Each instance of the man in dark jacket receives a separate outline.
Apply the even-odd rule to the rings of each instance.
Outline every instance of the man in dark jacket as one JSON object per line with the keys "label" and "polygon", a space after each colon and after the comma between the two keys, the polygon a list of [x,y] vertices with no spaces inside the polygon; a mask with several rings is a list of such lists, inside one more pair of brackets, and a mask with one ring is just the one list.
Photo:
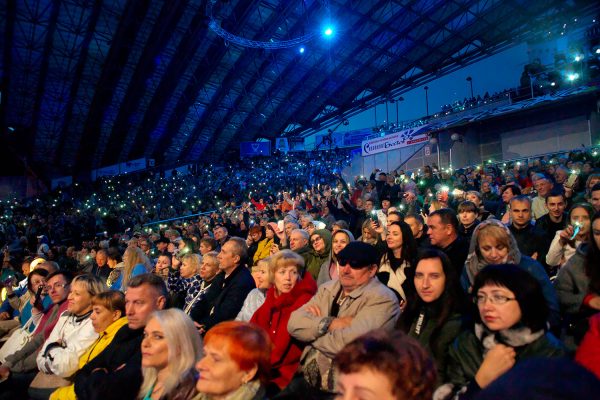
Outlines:
{"label": "man in dark jacket", "polygon": [[462,273],[469,249],[469,244],[458,235],[458,220],[454,211],[448,208],[442,208],[431,213],[428,218],[427,222],[430,241],[433,246],[443,251],[449,258],[456,274],[458,280]]}
{"label": "man in dark jacket", "polygon": [[240,311],[249,292],[255,288],[255,281],[245,264],[247,257],[247,245],[244,239],[237,237],[232,237],[222,246],[218,257],[220,273],[215,278],[206,294],[205,301],[197,303],[192,310],[190,315],[195,322],[199,330],[203,334],[215,325],[221,322],[234,319]]}
{"label": "man in dark jacket", "polygon": [[511,223],[508,227],[515,238],[521,254],[531,257],[535,259],[545,258],[545,254],[541,254],[543,250],[543,240],[535,231],[535,225],[532,223],[531,200],[528,196],[521,195],[512,198],[510,202],[510,211]]}
{"label": "man in dark jacket", "polygon": [[165,309],[168,293],[164,282],[159,276],[152,274],[141,274],[130,279],[125,297],[128,323],[126,328],[120,330],[111,343],[97,356],[76,373],[74,380],[75,392],[78,399],[122,399],[137,398],[143,379],[141,369],[141,345],[144,329],[153,311]]}
{"label": "man in dark jacket", "polygon": [[546,255],[554,238],[557,231],[565,229],[568,224],[567,214],[565,212],[567,203],[563,192],[559,190],[553,190],[546,198],[546,205],[549,212],[537,220],[535,226],[535,234],[541,238],[541,254],[537,259],[540,261],[550,275],[554,275],[556,271],[548,266],[546,262]]}

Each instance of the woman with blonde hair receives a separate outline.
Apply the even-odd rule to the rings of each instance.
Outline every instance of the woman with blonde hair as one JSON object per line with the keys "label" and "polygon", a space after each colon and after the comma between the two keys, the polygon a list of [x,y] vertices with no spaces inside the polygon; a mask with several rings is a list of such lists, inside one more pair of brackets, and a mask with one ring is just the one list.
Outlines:
{"label": "woman with blonde hair", "polygon": [[292,339],[287,328],[288,323],[291,313],[307,303],[315,294],[318,286],[310,273],[305,273],[303,277],[301,275],[305,265],[303,257],[290,250],[282,250],[271,257],[270,266],[270,281],[272,285],[267,291],[265,302],[253,315],[251,321],[267,331],[273,344],[271,355],[271,366],[272,370],[270,384],[267,388],[267,395],[273,395],[288,385],[297,370],[304,345],[297,341]]}
{"label": "woman with blonde hair", "polygon": [[370,219],[366,219],[362,224],[362,228],[361,235],[358,240],[375,246],[380,242],[380,237],[378,233],[374,229]]}
{"label": "woman with blonde hair", "polygon": [[152,267],[148,258],[140,248],[131,246],[124,251],[122,266],[117,265],[117,266],[110,274],[107,283],[111,289],[125,291],[129,281],[133,277],[145,273],[152,270]]}
{"label": "woman with blonde hair", "polygon": [[59,318],[54,328],[38,353],[36,359],[39,373],[31,384],[28,393],[31,398],[48,398],[54,390],[69,383],[65,379],[71,377],[79,368],[79,360],[82,355],[97,339],[99,335],[94,329],[92,321],[90,317],[92,313],[92,297],[107,290],[105,283],[99,277],[89,274],[76,276],[71,283],[71,290],[68,296],[68,308]]}
{"label": "woman with blonde hair", "polygon": [[142,367],[143,381],[138,398],[146,400],[155,400],[160,399],[179,400],[192,399],[196,394],[196,375],[194,367],[202,355],[202,348],[201,339],[192,321],[183,311],[176,309],[167,309],[169,310],[156,311],[152,314],[144,330],[144,338],[141,345],[142,357],[141,363]]}
{"label": "woman with blonde hair", "polygon": [[195,299],[200,290],[202,279],[200,275],[200,271],[202,260],[200,255],[193,253],[189,253],[181,257],[180,267],[169,272],[169,276],[167,282],[167,287],[172,298],[174,305],[179,308],[186,310],[191,309]]}
{"label": "woman with blonde hair", "polygon": [[[98,339],[93,343],[79,359],[79,369],[76,373],[70,380],[74,382],[84,380],[90,375],[90,368],[81,370],[99,355],[104,352],[107,347],[112,344],[113,349],[119,344],[121,336],[117,336],[118,332],[127,324],[127,319],[125,315],[125,298],[122,292],[113,290],[109,290],[95,295],[92,299],[92,313],[90,316],[94,329],[99,335]],[[75,383],[62,387],[54,391],[50,396],[50,400],[73,400],[78,397],[82,398],[82,387],[78,388],[78,395],[76,393]]]}
{"label": "woman with blonde hair", "polygon": [[252,275],[255,281],[256,287],[249,292],[240,311],[235,320],[240,321],[249,321],[258,308],[260,308],[265,301],[267,289],[271,286],[270,271],[270,264],[273,256],[258,260],[258,264],[252,267]]}

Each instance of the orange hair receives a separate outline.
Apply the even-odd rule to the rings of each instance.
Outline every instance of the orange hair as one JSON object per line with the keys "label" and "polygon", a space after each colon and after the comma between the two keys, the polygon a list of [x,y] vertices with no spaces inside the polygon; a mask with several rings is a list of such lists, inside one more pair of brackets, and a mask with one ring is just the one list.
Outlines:
{"label": "orange hair", "polygon": [[226,350],[231,358],[238,366],[243,371],[247,371],[256,366],[257,370],[256,375],[253,379],[258,379],[264,384],[268,383],[271,366],[270,360],[272,344],[268,334],[261,328],[251,323],[236,321],[226,321],[216,325],[207,332],[204,338],[204,346],[209,345]]}

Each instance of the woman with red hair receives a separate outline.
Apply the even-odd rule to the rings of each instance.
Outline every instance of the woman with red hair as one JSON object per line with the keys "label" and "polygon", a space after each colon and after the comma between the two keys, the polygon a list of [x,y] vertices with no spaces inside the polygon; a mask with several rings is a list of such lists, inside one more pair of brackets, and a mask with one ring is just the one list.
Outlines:
{"label": "woman with red hair", "polygon": [[268,376],[270,369],[271,342],[266,332],[260,328],[250,323],[235,321],[228,321],[217,324],[208,331],[204,338],[204,356],[195,366],[200,375],[195,388],[200,392],[193,400],[229,399],[258,400],[265,397],[264,385],[268,382]]}

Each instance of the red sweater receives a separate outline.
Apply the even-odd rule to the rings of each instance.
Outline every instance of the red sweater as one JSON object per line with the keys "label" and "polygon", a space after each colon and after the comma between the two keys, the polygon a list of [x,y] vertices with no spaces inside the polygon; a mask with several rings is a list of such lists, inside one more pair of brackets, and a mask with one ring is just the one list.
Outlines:
{"label": "red sweater", "polygon": [[318,289],[315,281],[310,274],[305,274],[304,278],[295,285],[291,292],[275,297],[275,287],[268,289],[265,301],[261,307],[252,315],[251,321],[267,331],[274,346],[271,355],[272,375],[271,379],[279,388],[284,388],[288,385],[298,368],[304,344],[291,337],[288,332],[287,326],[291,313],[299,308],[311,299]]}
{"label": "red sweater", "polygon": [[589,329],[578,348],[575,357],[575,361],[595,374],[600,380],[600,312],[589,319]]}

